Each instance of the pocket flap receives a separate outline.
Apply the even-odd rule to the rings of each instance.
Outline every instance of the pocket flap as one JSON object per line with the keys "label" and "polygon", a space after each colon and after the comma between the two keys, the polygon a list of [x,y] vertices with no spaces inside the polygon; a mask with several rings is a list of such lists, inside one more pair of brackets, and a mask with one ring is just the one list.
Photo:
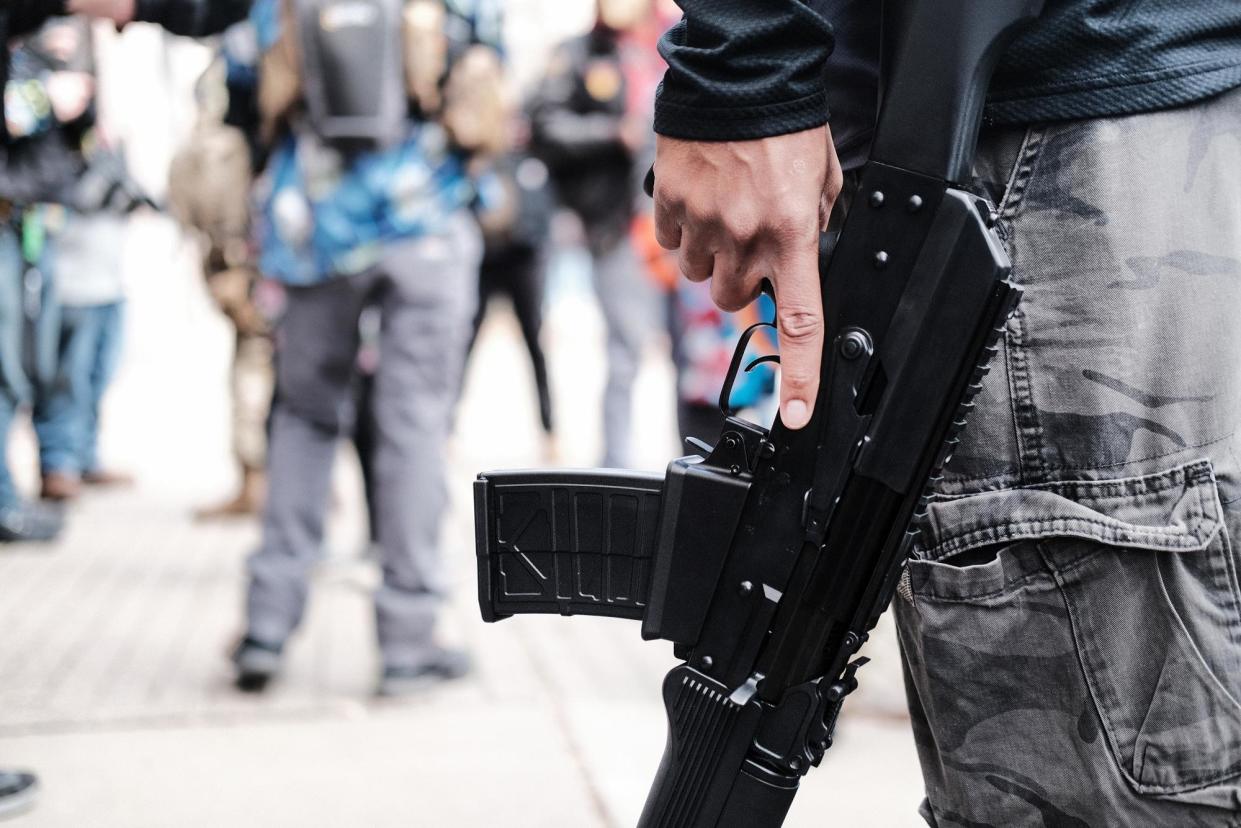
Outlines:
{"label": "pocket flap", "polygon": [[1063,481],[965,496],[940,496],[931,503],[923,525],[920,557],[937,562],[977,547],[1051,536],[1083,538],[1110,545],[1164,551],[1194,552],[1206,548],[1221,528],[1223,519],[1211,462],[1204,459],[1149,476],[1116,479]]}

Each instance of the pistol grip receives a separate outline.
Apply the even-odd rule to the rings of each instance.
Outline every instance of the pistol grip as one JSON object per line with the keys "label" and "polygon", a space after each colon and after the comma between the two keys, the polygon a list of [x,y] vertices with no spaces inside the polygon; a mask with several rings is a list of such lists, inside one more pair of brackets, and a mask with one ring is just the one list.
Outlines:
{"label": "pistol grip", "polygon": [[638,824],[640,828],[777,828],[782,824],[799,786],[799,779],[771,772],[747,758],[761,723],[762,711],[755,700],[735,701],[724,686],[685,664],[668,673],[662,691],[670,728],[665,752]]}

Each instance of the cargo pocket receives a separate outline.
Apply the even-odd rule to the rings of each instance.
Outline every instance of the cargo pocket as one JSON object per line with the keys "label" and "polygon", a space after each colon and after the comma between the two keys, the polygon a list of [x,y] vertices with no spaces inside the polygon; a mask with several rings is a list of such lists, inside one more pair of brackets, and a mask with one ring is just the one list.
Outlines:
{"label": "cargo pocket", "polygon": [[1117,765],[1128,784],[1138,793],[1156,796],[1182,794],[1241,776],[1241,609],[1236,566],[1211,464],[1204,460],[1149,476],[1117,480],[1068,482],[986,494],[933,506],[930,555],[941,560],[964,555],[988,543],[1016,543],[991,568],[1003,568],[1003,558],[1019,550],[1026,559],[1037,554],[1063,600],[1084,679]]}

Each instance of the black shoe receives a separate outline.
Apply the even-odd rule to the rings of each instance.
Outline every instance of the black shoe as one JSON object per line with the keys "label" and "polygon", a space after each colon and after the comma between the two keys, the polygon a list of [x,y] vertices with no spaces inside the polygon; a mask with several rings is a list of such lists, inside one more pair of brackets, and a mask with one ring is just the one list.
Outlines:
{"label": "black shoe", "polygon": [[14,815],[32,806],[38,792],[38,782],[34,774],[0,771],[0,819]]}
{"label": "black shoe", "polygon": [[462,678],[472,670],[472,662],[468,654],[461,650],[438,647],[431,650],[421,663],[413,666],[385,667],[377,689],[377,696],[389,698],[415,695],[441,683]]}
{"label": "black shoe", "polygon": [[59,508],[39,503],[18,503],[0,509],[0,542],[45,542],[54,540],[63,527],[64,521],[63,513]]}
{"label": "black shoe", "polygon": [[238,646],[232,657],[237,673],[234,685],[243,692],[254,693],[262,692],[279,671],[282,659],[282,646],[259,641],[247,636]]}

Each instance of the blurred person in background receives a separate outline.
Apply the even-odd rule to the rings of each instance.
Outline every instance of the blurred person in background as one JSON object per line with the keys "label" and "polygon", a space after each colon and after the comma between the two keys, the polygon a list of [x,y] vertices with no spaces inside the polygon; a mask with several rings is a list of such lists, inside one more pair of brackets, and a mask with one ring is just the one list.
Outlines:
{"label": "blurred person in background", "polygon": [[[48,60],[33,41],[5,59],[4,156],[3,178],[0,182],[0,208],[4,215],[4,229],[0,231],[0,445],[5,445],[18,405],[35,402],[36,389],[49,387],[55,372],[59,334],[59,309],[43,255],[44,235],[37,205],[64,200],[85,169],[80,143],[92,120],[93,77],[82,67]],[[58,534],[63,521],[60,511],[24,502],[17,491],[5,455],[0,461],[0,540],[50,540]]]}
{"label": "blurred person in background", "polygon": [[[554,207],[547,166],[522,146],[517,146],[492,162],[481,176],[475,210],[483,234],[484,252],[479,275],[479,305],[474,320],[469,348],[472,352],[493,296],[504,294],[511,300],[529,356],[536,388],[540,423],[544,433],[545,458],[550,462],[557,456],[551,392],[546,357],[540,339],[542,329],[551,217]],[[514,132],[529,133],[523,125]]]}
{"label": "blurred person in background", "polygon": [[382,318],[381,353],[375,390],[377,516],[384,577],[376,596],[377,627],[384,665],[378,691],[393,696],[467,671],[466,654],[437,645],[433,632],[446,584],[438,550],[439,525],[446,498],[442,453],[477,299],[478,230],[467,209],[475,194],[467,168],[471,156],[501,148],[504,119],[500,77],[498,4],[413,0],[407,3],[244,2],[75,0],[108,7],[117,20],[145,19],[182,35],[203,36],[220,32],[249,12],[258,32],[260,136],[272,150],[263,184],[258,229],[261,271],[286,285],[286,306],[278,332],[277,387],[268,458],[269,490],[262,547],[251,559],[246,635],[235,653],[239,687],[259,690],[278,672],[283,648],[304,613],[311,569],[320,553],[336,438],[350,427],[359,315],[367,304],[380,303]]}
{"label": "blurred person in background", "polygon": [[[9,70],[9,38],[30,32],[48,18],[65,10],[64,3],[35,0],[8,0],[0,10],[0,87],[6,94],[0,95],[0,453],[6,454],[8,432],[17,403],[29,385],[19,356],[23,351],[21,296],[22,257],[13,220],[23,171],[19,169],[10,128],[6,105]],[[22,502],[14,489],[5,458],[0,457],[0,541],[49,539],[55,535],[60,525],[58,513]],[[31,806],[38,789],[37,777],[29,773],[0,770],[0,817],[11,816]]]}
{"label": "blurred person in background", "polygon": [[433,631],[446,584],[439,547],[439,528],[447,497],[442,456],[477,298],[478,229],[467,208],[475,193],[467,168],[471,156],[498,149],[504,116],[500,92],[499,9],[478,2],[468,11],[432,0],[404,4],[295,2],[283,7],[300,19],[286,19],[279,2],[256,2],[251,14],[259,33],[261,133],[273,148],[260,189],[260,265],[263,273],[286,284],[286,306],[278,328],[277,383],[268,461],[269,487],[261,549],[251,558],[246,635],[235,654],[240,688],[259,690],[278,672],[284,646],[303,616],[312,566],[320,556],[337,440],[353,427],[359,320],[365,307],[378,306],[381,320],[379,355],[371,402],[375,432],[374,505],[384,576],[374,600],[383,666],[378,692],[397,696],[467,672],[467,655],[438,644]]}
{"label": "blurred person in background", "polygon": [[76,179],[55,202],[26,213],[27,253],[54,287],[55,369],[48,380],[36,384],[33,418],[40,451],[41,495],[45,500],[64,501],[76,497],[82,485],[122,485],[132,482],[128,476],[102,467],[98,454],[99,413],[103,395],[115,372],[121,348],[123,305],[122,255],[129,212],[152,203],[129,177],[121,151],[111,146],[94,94],[98,83],[90,22],[80,17],[51,21],[22,48],[46,72],[77,72],[91,96],[81,116],[62,129],[82,165]]}
{"label": "blurred person in background", "polygon": [[606,324],[608,368],[603,405],[604,467],[627,467],[630,463],[632,388],[639,367],[643,346],[657,316],[655,295],[645,278],[628,233],[638,195],[638,158],[650,139],[650,101],[643,102],[629,82],[630,61],[650,62],[651,48],[635,35],[649,23],[651,0],[598,0],[596,25],[591,32],[562,44],[554,53],[531,102],[532,150],[548,166],[560,204],[576,214],[583,226],[593,266],[593,283]]}
{"label": "blurred person in background", "polygon": [[262,280],[252,239],[251,200],[253,182],[264,166],[266,151],[260,138],[257,82],[258,42],[254,25],[246,20],[228,28],[221,39],[218,56],[198,82],[195,90],[199,113],[191,135],[172,161],[169,177],[169,202],[174,215],[199,240],[203,274],[212,300],[234,329],[234,347],[230,372],[232,453],[239,472],[238,490],[222,502],[199,510],[195,517],[204,521],[260,515],[266,491],[267,427],[275,381],[271,323],[283,296],[277,282]]}

